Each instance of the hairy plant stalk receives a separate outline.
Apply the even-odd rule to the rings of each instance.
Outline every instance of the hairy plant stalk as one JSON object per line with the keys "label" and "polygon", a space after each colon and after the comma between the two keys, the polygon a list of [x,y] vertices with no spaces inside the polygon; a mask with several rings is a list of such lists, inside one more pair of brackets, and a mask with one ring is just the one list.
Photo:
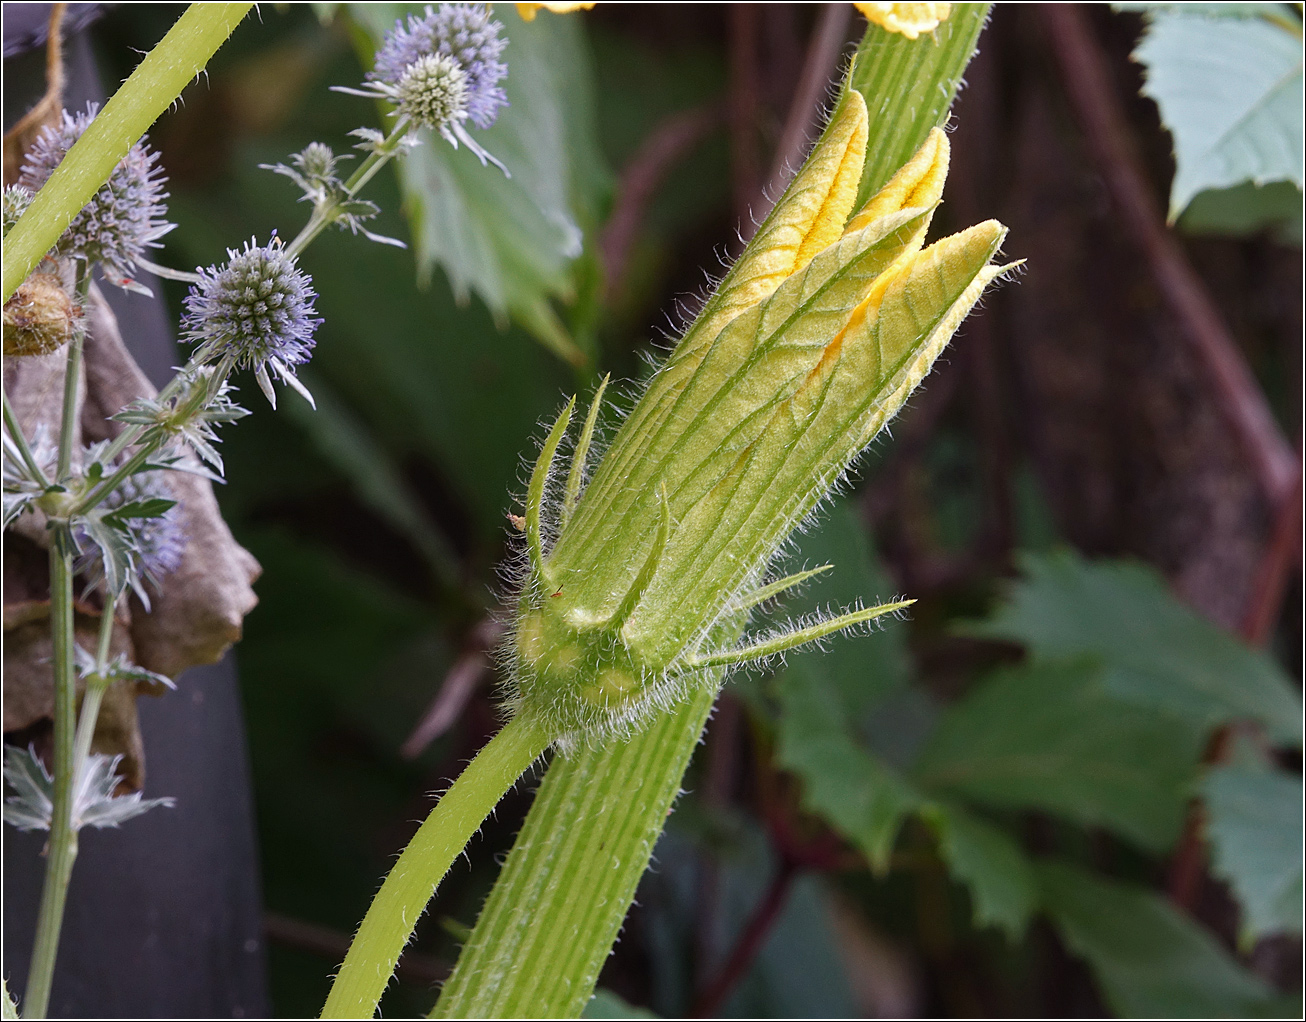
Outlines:
{"label": "hairy plant stalk", "polygon": [[54,722],[54,786],[52,819],[46,852],[47,861],[24,1003],[24,1018],[44,1019],[47,1014],[68,885],[77,853],[77,835],[71,824],[75,771],[76,710],[74,664],[73,559],[70,537],[56,529],[49,555],[51,586],[51,619],[53,632]]}
{"label": "hairy plant stalk", "polygon": [[435,1018],[566,1018],[578,1016],[588,999],[679,789],[682,777],[713,705],[714,693],[706,689],[630,741],[580,751],[552,763],[523,829],[431,1016]]}
{"label": "hairy plant stalk", "polygon": [[546,749],[550,737],[520,718],[510,721],[476,756],[437,804],[391,870],[363,920],[332,987],[322,1014],[322,1018],[358,1018],[371,1017],[421,914],[444,875],[501,797]]}
{"label": "hairy plant stalk", "polygon": [[5,239],[3,262],[3,296],[6,302],[36,265],[54,245],[70,222],[105,182],[116,165],[205,65],[254,4],[250,3],[193,3],[103,108],[35,198]]}

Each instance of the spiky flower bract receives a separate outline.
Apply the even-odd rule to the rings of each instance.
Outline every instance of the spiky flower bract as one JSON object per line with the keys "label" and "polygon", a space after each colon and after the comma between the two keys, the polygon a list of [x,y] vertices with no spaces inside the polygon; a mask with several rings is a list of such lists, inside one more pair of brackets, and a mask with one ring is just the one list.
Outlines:
{"label": "spiky flower bract", "polygon": [[200,282],[192,287],[184,301],[182,324],[186,339],[199,344],[194,357],[201,362],[227,361],[234,366],[252,369],[266,397],[276,407],[269,372],[308,396],[295,377],[294,367],[309,361],[315,344],[313,333],[322,320],[314,317],[316,295],[311,286],[311,280],[276,238],[263,247],[252,238],[241,251],[228,249],[228,263],[199,270]]}
{"label": "spiky flower bract", "polygon": [[499,84],[507,75],[507,67],[501,58],[508,41],[501,37],[501,26],[483,4],[445,4],[435,9],[428,5],[421,16],[409,16],[406,27],[400,20],[387,36],[377,54],[374,67],[367,78],[397,87],[410,66],[427,56],[440,55],[454,60],[466,76],[466,115],[479,129],[489,128],[496,119],[500,108],[507,105],[506,95]]}
{"label": "spiky flower bract", "polygon": [[[176,226],[166,221],[166,193],[163,187],[166,180],[158,166],[159,155],[142,140],[132,147],[111,173],[108,180],[70,223],[53,250],[59,257],[83,260],[89,265],[99,263],[107,280],[123,288],[141,289],[133,279],[137,263],[145,259],[147,249],[160,247],[157,240]],[[64,110],[58,123],[46,128],[36,139],[27,153],[18,184],[33,193],[39,191],[97,114],[97,105],[91,102],[86,110],[73,116]]]}
{"label": "spiky flower bract", "polygon": [[[178,570],[188,541],[179,506],[162,471],[145,471],[129,476],[106,497],[97,512],[101,518],[121,518],[120,526],[128,534],[131,571],[127,580],[146,609],[151,608],[146,582],[157,588],[163,578]],[[77,535],[78,545],[83,552],[76,562],[75,570],[86,577],[89,589],[103,589],[105,582],[104,554],[91,531],[80,529]],[[173,505],[157,514],[135,515],[129,513],[134,509],[148,509],[149,502],[167,501]]]}

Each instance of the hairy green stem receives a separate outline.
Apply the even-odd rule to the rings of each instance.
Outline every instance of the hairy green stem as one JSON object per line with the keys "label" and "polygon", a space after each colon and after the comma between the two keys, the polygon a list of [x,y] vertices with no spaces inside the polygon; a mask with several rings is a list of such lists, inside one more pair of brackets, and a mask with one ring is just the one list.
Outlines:
{"label": "hairy green stem", "polygon": [[43,470],[36,461],[11,405],[8,397],[7,390],[0,391],[3,399],[3,418],[4,424],[10,436],[13,440],[31,476],[43,487],[47,487],[50,483]]}
{"label": "hairy green stem", "polygon": [[441,799],[396,862],[373,901],[353,941],[330,992],[322,1013],[322,1018],[372,1018],[402,950],[435,890],[467,843],[504,794],[545,750],[550,738],[518,718],[508,723],[477,755]]}
{"label": "hairy green stem", "polygon": [[3,293],[5,301],[53,246],[74,217],[83,208],[130,149],[203,67],[253,5],[249,3],[196,3],[191,5],[103,108],[33,200],[26,212],[5,238],[3,261]]}
{"label": "hairy green stem", "polygon": [[634,738],[598,749],[584,749],[553,761],[522,831],[433,1012],[433,1018],[577,1018],[588,1000],[680,787],[680,783],[715,698],[715,687],[703,689]]}
{"label": "hairy green stem", "polygon": [[77,835],[72,826],[72,801],[74,786],[75,708],[73,578],[71,545],[67,537],[54,536],[50,547],[51,617],[53,631],[54,721],[54,785],[53,808],[45,874],[25,998],[24,1018],[45,1019],[48,1006],[68,884],[77,852]]}

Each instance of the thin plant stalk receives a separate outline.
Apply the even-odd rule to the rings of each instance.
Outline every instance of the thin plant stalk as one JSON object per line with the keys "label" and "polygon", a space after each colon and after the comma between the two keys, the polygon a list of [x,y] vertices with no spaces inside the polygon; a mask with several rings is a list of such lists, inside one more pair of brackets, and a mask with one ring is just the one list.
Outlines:
{"label": "thin plant stalk", "polygon": [[544,751],[550,739],[542,732],[518,718],[508,723],[477,755],[441,799],[396,862],[373,901],[355,937],[333,985],[322,1013],[322,1018],[371,1018],[415,925],[444,875],[503,795]]}
{"label": "thin plant stalk", "polygon": [[76,720],[74,664],[73,561],[70,537],[55,535],[50,547],[51,609],[53,648],[52,667],[54,679],[54,781],[53,808],[45,874],[24,1004],[24,1018],[44,1019],[47,1013],[69,879],[77,854],[77,835],[72,826],[72,803],[75,775],[74,755]]}
{"label": "thin plant stalk", "polygon": [[[77,392],[80,385],[82,357],[85,333],[85,319],[79,317],[69,342],[66,363],[56,477],[60,482],[69,475],[78,411]],[[89,293],[90,278],[89,269],[85,261],[78,260],[76,266],[75,290],[78,307],[85,308]]]}
{"label": "thin plant stalk", "polygon": [[0,390],[3,401],[3,419],[5,427],[16,446],[28,470],[36,481],[43,487],[47,487],[50,482],[40,465],[36,461],[11,405],[6,391]]}
{"label": "thin plant stalk", "polygon": [[[353,199],[367,182],[392,158],[397,154],[397,144],[409,130],[410,123],[407,117],[400,117],[391,132],[377,148],[371,151],[341,187],[345,199]],[[289,254],[296,257],[334,220],[334,203],[329,203],[315,208],[309,220],[286,249]]]}

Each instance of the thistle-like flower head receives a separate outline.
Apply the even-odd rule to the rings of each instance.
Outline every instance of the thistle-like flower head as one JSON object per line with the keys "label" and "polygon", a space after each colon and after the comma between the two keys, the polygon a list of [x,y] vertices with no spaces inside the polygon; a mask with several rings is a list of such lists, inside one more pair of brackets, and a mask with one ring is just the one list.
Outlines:
{"label": "thistle-like flower head", "polygon": [[[123,288],[143,290],[132,278],[149,248],[159,248],[158,239],[176,226],[166,221],[164,178],[157,164],[159,155],[143,141],[132,147],[111,173],[109,179],[74,218],[56,244],[55,251],[60,257],[85,260],[89,264],[100,263],[107,280]],[[32,193],[39,191],[95,117],[98,107],[92,102],[85,111],[72,116],[64,110],[59,123],[46,128],[29,148],[18,183]]]}
{"label": "thistle-like flower head", "polygon": [[9,185],[4,187],[3,194],[3,237],[7,237],[8,233],[21,217],[31,203],[33,196],[32,192],[20,185]]}
{"label": "thistle-like flower head", "polygon": [[452,59],[466,76],[464,115],[480,129],[490,128],[507,99],[499,83],[507,76],[507,67],[501,58],[508,41],[501,37],[501,26],[483,4],[444,4],[435,9],[428,5],[421,16],[409,16],[406,26],[398,20],[378,51],[374,68],[367,76],[371,80],[398,86],[411,66],[423,58],[437,55]]}
{"label": "thistle-like flower head", "polygon": [[196,354],[200,361],[228,361],[234,366],[253,369],[261,388],[275,408],[269,371],[308,397],[295,377],[294,367],[308,361],[315,344],[313,333],[322,320],[314,317],[316,295],[311,286],[311,280],[276,238],[263,247],[252,238],[241,251],[229,250],[227,263],[199,270],[200,280],[185,297],[182,324],[187,339],[199,344]]}
{"label": "thistle-like flower head", "polygon": [[484,164],[492,162],[507,174],[506,168],[480,145],[467,130],[466,121],[483,130],[493,125],[500,109],[509,103],[500,82],[507,76],[507,67],[501,58],[508,41],[501,36],[502,27],[483,4],[445,4],[398,21],[383,41],[364,90],[336,87],[337,91],[386,100],[396,105],[398,115],[415,128],[427,127],[436,131],[455,148],[465,144]]}

